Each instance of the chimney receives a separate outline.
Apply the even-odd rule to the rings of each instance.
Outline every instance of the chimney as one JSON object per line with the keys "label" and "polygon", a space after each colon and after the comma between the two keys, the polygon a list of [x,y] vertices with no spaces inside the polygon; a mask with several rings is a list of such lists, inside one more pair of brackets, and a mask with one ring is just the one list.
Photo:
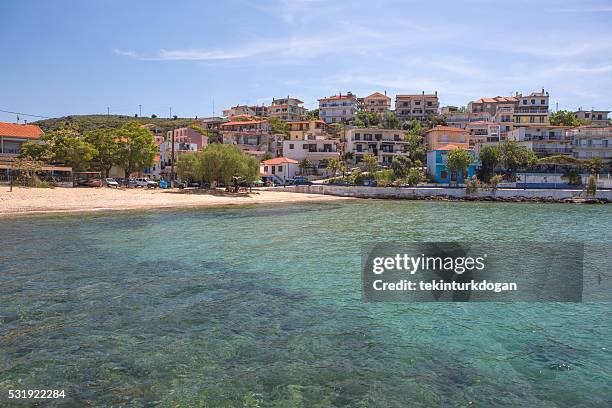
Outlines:
{"label": "chimney", "polygon": [[386,90],[384,90],[384,94],[386,97],[387,93]]}
{"label": "chimney", "polygon": [[422,95],[426,94],[424,93],[426,92],[422,91]]}
{"label": "chimney", "polygon": [[435,92],[435,96],[437,97],[437,89]]}

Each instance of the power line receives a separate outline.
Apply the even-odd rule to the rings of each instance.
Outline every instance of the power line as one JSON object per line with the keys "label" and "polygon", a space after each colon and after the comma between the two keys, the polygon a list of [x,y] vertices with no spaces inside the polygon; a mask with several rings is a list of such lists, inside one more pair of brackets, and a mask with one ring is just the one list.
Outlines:
{"label": "power line", "polygon": [[40,118],[49,119],[50,117],[38,115],[30,114],[19,112],[15,112],[11,111],[3,110],[0,109],[0,112],[5,113],[13,114],[31,117],[35,117]]}

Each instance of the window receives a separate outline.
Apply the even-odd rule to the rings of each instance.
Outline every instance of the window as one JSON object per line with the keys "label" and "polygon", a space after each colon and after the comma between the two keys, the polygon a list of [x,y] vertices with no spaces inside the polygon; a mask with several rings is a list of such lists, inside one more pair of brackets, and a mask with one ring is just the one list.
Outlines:
{"label": "window", "polygon": [[441,170],[440,176],[442,180],[446,180],[448,177],[448,172],[444,170],[442,172]]}
{"label": "window", "polygon": [[283,167],[282,166],[278,166],[278,172],[283,172]]}
{"label": "window", "polygon": [[531,104],[534,105],[535,103],[535,99],[531,99]]}
{"label": "window", "polygon": [[541,101],[542,106],[543,105],[545,105],[545,101],[543,98]]}
{"label": "window", "polygon": [[289,149],[294,149],[294,144],[290,144],[289,147]]}
{"label": "window", "polygon": [[268,166],[264,166],[264,173],[267,173],[268,171]]}

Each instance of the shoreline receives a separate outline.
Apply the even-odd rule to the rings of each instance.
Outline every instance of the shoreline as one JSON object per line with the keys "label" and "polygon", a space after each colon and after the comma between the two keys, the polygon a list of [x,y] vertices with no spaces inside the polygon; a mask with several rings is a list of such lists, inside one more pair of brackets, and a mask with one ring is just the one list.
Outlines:
{"label": "shoreline", "polygon": [[40,216],[56,214],[89,214],[125,211],[201,208],[217,208],[238,206],[314,202],[327,202],[349,200],[353,198],[314,194],[306,194],[288,191],[275,191],[255,190],[251,193],[232,193],[191,190],[164,190],[93,188],[40,188],[14,187],[11,193],[5,185],[0,190],[0,218],[31,216]]}

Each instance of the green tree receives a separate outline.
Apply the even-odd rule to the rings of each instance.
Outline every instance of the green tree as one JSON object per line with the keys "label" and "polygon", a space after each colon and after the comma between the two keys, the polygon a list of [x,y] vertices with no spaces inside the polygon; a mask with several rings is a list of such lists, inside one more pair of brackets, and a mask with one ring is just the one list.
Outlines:
{"label": "green tree", "polygon": [[176,169],[177,173],[181,180],[190,180],[196,182],[202,182],[203,180],[198,158],[195,153],[188,153],[179,155],[176,165]]}
{"label": "green tree", "polygon": [[116,131],[108,128],[102,128],[85,133],[85,140],[89,143],[96,149],[96,153],[92,159],[99,171],[103,173],[107,178],[113,165],[119,164],[120,158],[120,146],[116,139]]}
{"label": "green tree", "polygon": [[557,126],[577,126],[586,125],[590,123],[590,121],[582,120],[577,118],[574,113],[569,111],[564,110],[560,110],[550,115],[550,124]]}
{"label": "green tree", "polygon": [[361,111],[356,114],[354,121],[355,126],[362,128],[374,127],[379,125],[381,120],[380,115],[374,112]]}
{"label": "green tree", "polygon": [[268,122],[269,128],[271,133],[276,134],[281,134],[285,136],[289,136],[289,124],[285,121],[279,118],[275,117],[270,117],[268,118]]}
{"label": "green tree", "polygon": [[313,163],[308,159],[302,159],[298,164],[298,168],[299,166],[302,175],[306,175],[309,169],[310,169],[313,167]]}
{"label": "green tree", "polygon": [[307,114],[307,118],[311,120],[315,120],[319,119],[319,109],[317,108],[318,109],[313,109],[308,111]]}
{"label": "green tree", "polygon": [[126,179],[132,173],[152,166],[158,149],[154,141],[154,136],[148,129],[144,128],[136,121],[125,123],[117,132],[118,156],[117,164],[123,167]]}
{"label": "green tree", "polygon": [[341,163],[339,159],[337,158],[329,158],[326,165],[327,170],[331,173],[332,177],[335,177],[336,173],[341,167]]}
{"label": "green tree", "polygon": [[378,164],[378,158],[372,154],[365,154],[363,157],[364,167],[365,171],[369,173],[371,177],[375,172],[377,168]]}
{"label": "green tree", "polygon": [[261,161],[263,161],[268,160],[273,158],[273,155],[269,152],[267,152],[262,156]]}
{"label": "green tree", "polygon": [[602,158],[598,157],[594,157],[594,158],[587,159],[584,163],[585,167],[586,167],[590,174],[599,174],[601,171],[603,167],[603,163]]}
{"label": "green tree", "polygon": [[485,146],[480,150],[479,155],[479,159],[481,163],[481,167],[480,171],[481,177],[485,182],[489,182],[491,178],[495,173],[495,169],[500,161],[500,153],[499,149],[495,146]]}
{"label": "green tree", "polygon": [[410,131],[404,134],[404,139],[407,143],[405,145],[405,150],[414,165],[416,165],[418,161],[423,162],[425,158],[425,149],[423,141],[423,137],[414,131]]}
{"label": "green tree", "polygon": [[383,128],[388,129],[398,129],[400,124],[396,114],[394,113],[396,112],[387,112],[382,119],[381,124]]}
{"label": "green tree", "polygon": [[22,145],[19,155],[19,158],[29,159],[34,161],[43,162],[49,162],[53,160],[53,153],[50,149],[48,144],[44,143],[35,142],[31,141],[32,142],[27,142]]}
{"label": "green tree", "polygon": [[415,186],[417,185],[424,180],[424,176],[421,170],[417,168],[411,168],[408,172],[405,178],[406,182],[409,186]]}
{"label": "green tree", "polygon": [[467,175],[467,171],[469,166],[473,160],[472,155],[467,150],[463,149],[457,149],[449,152],[447,158],[446,167],[452,172],[457,173],[457,183],[464,181],[459,179],[459,172],[463,178]]}
{"label": "green tree", "polygon": [[595,196],[597,189],[597,182],[595,176],[591,174],[588,178],[587,180],[586,193],[588,196]]}
{"label": "green tree", "polygon": [[415,134],[421,134],[424,130],[421,124],[418,120],[414,119],[409,121],[404,121],[402,124],[402,129]]}
{"label": "green tree", "polygon": [[515,176],[518,168],[528,168],[534,165],[538,160],[536,155],[529,149],[519,144],[517,141],[505,140],[499,145],[500,161],[504,167],[507,173],[513,180]]}
{"label": "green tree", "polygon": [[87,165],[97,153],[96,149],[89,143],[73,128],[65,128],[47,133],[42,136],[41,140],[46,143],[50,152],[49,161],[63,163],[77,171],[85,169]]}
{"label": "green tree", "polygon": [[395,157],[394,157],[391,163],[391,168],[393,171],[394,177],[397,179],[405,178],[410,170],[413,166],[413,163],[409,156],[400,155]]}

